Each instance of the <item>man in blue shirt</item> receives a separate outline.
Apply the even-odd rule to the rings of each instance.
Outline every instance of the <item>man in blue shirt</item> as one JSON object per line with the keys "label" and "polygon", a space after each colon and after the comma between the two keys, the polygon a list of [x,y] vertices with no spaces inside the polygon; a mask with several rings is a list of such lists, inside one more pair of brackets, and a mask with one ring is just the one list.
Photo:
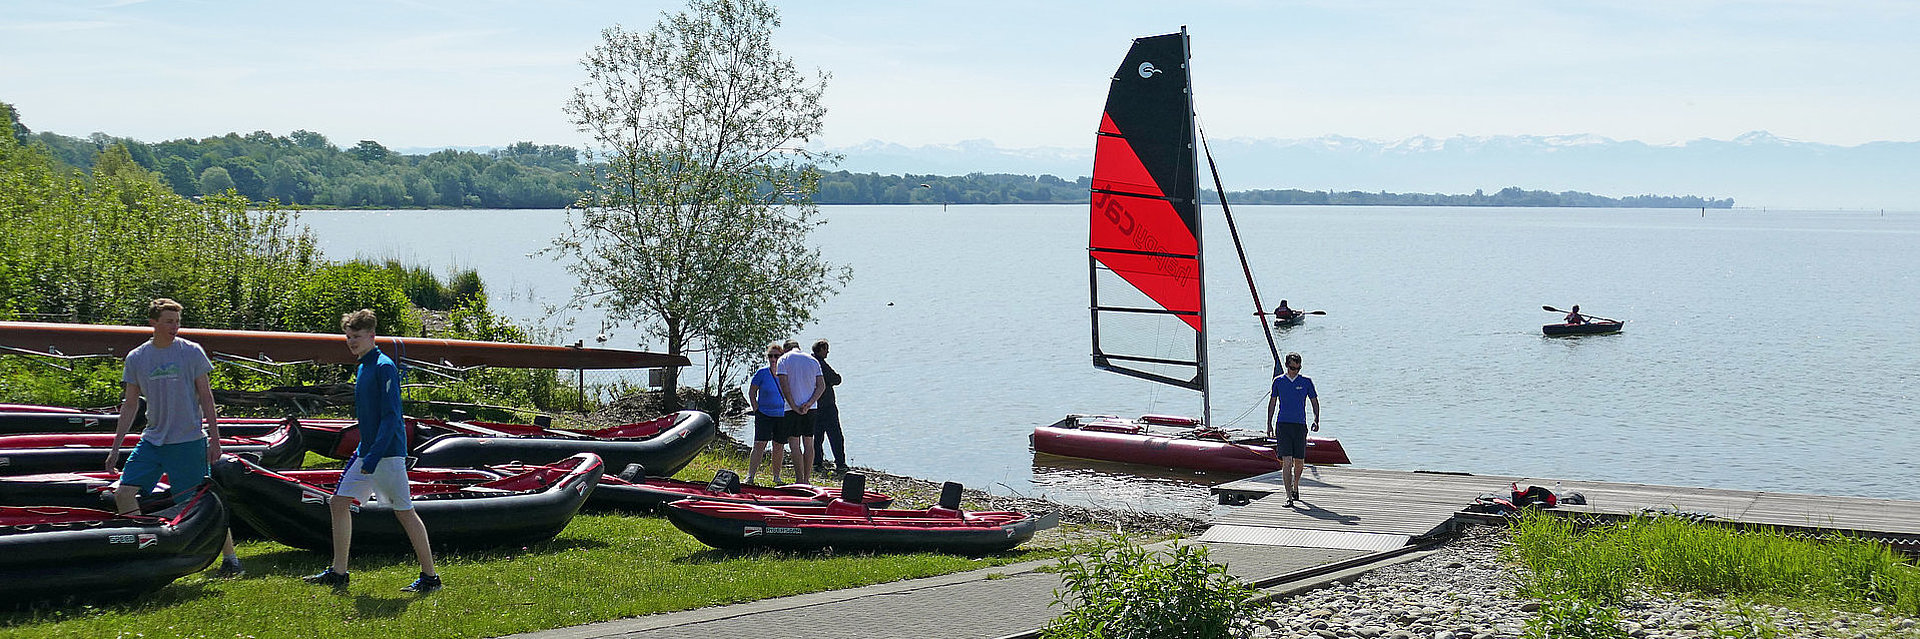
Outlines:
{"label": "man in blue shirt", "polygon": [[1285,373],[1274,377],[1267,411],[1268,435],[1275,440],[1275,452],[1279,456],[1289,503],[1300,500],[1299,485],[1304,466],[1308,426],[1305,417],[1306,403],[1311,402],[1314,415],[1310,430],[1319,431],[1320,409],[1316,390],[1311,379],[1300,374],[1303,357],[1294,351],[1285,357]]}
{"label": "man in blue shirt", "polygon": [[341,324],[350,351],[359,358],[355,387],[355,416],[360,435],[358,447],[344,470],[334,495],[329,499],[333,545],[333,563],[324,572],[304,578],[309,583],[345,588],[349,582],[348,562],[352,531],[352,505],[376,496],[392,509],[409,539],[421,569],[419,578],[402,591],[424,593],[440,590],[443,584],[436,572],[425,526],[410,501],[406,463],[408,444],[401,410],[400,377],[396,364],[379,350],[374,340],[378,320],[371,310],[363,309],[344,315]]}

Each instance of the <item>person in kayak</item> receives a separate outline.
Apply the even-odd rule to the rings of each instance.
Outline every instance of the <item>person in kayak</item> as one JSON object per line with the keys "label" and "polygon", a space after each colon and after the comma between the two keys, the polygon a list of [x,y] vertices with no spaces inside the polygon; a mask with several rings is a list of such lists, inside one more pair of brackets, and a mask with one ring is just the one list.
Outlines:
{"label": "person in kayak", "polygon": [[1580,313],[1580,305],[1573,305],[1570,311],[1564,319],[1564,323],[1570,325],[1587,324],[1587,317]]}
{"label": "person in kayak", "polygon": [[[149,419],[139,442],[129,455],[113,497],[117,512],[139,514],[138,494],[152,490],[163,474],[169,479],[171,495],[181,502],[208,477],[210,464],[221,456],[217,408],[210,386],[211,363],[202,346],[177,336],[184,307],[170,298],[152,299],[148,312],[153,337],[127,354],[123,374],[123,398],[114,438],[105,463],[106,470],[113,473],[122,442],[134,421],[142,396],[146,396]],[[239,577],[243,572],[229,531],[222,549],[223,560],[215,576]]]}
{"label": "person in kayak", "polygon": [[1288,300],[1282,299],[1274,312],[1274,314],[1277,320],[1290,320],[1296,315],[1297,311],[1290,308]]}
{"label": "person in kayak", "polygon": [[418,579],[401,589],[406,592],[431,593],[444,587],[436,571],[426,528],[411,503],[407,469],[408,442],[402,415],[399,371],[393,360],[380,351],[375,341],[377,318],[369,308],[342,315],[341,324],[349,349],[360,361],[355,377],[355,416],[360,435],[358,447],[340,476],[340,481],[329,501],[333,548],[333,563],[320,573],[303,578],[308,583],[344,589],[350,582],[348,564],[352,533],[352,506],[376,496],[390,507],[408,537],[421,570]]}
{"label": "person in kayak", "polygon": [[1300,373],[1302,366],[1302,356],[1296,352],[1290,352],[1284,359],[1285,373],[1273,378],[1269,405],[1267,411],[1268,435],[1275,442],[1275,453],[1279,456],[1289,503],[1300,500],[1299,486],[1306,454],[1306,439],[1309,428],[1305,418],[1305,407],[1310,401],[1314,414],[1310,429],[1318,432],[1321,411],[1313,381]]}
{"label": "person in kayak", "polygon": [[751,379],[749,389],[749,399],[754,411],[753,444],[749,457],[750,466],[747,475],[747,484],[756,484],[757,474],[768,447],[772,446],[773,484],[778,485],[784,459],[785,446],[788,436],[786,417],[786,402],[774,372],[785,350],[783,344],[776,342],[768,345],[765,355],[768,364],[756,370]]}

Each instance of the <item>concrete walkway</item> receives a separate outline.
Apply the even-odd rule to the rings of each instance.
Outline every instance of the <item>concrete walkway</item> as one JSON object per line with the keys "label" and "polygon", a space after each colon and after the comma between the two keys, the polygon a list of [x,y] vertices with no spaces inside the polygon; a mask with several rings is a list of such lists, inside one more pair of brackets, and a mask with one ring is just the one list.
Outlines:
{"label": "concrete walkway", "polygon": [[[1045,560],[884,584],[655,615],[517,635],[525,639],[606,639],[623,638],[676,639],[803,637],[810,639],[989,639],[1032,635],[1062,611],[1050,604],[1061,581],[1055,573],[1034,570],[1056,562]],[[1376,552],[1231,543],[1206,543],[1211,559],[1226,566],[1232,575],[1257,583],[1285,581],[1285,576],[1314,568],[1365,559]]]}

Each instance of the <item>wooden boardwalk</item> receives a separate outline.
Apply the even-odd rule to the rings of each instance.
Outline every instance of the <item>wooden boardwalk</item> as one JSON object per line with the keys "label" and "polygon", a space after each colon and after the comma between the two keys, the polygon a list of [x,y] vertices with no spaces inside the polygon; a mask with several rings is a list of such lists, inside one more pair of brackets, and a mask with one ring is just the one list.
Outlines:
{"label": "wooden boardwalk", "polygon": [[1202,540],[1292,546],[1381,550],[1445,532],[1476,516],[1460,512],[1480,494],[1504,492],[1510,484],[1552,486],[1586,495],[1588,505],[1558,507],[1547,512],[1625,517],[1650,509],[1711,514],[1720,521],[1819,534],[1836,532],[1884,540],[1908,551],[1920,551],[1920,501],[1910,501],[1486,475],[1377,470],[1330,466],[1310,467],[1302,482],[1302,502],[1289,506],[1283,497],[1262,499],[1285,492],[1278,472],[1217,485],[1211,490],[1225,500],[1250,499],[1254,501],[1219,518]]}

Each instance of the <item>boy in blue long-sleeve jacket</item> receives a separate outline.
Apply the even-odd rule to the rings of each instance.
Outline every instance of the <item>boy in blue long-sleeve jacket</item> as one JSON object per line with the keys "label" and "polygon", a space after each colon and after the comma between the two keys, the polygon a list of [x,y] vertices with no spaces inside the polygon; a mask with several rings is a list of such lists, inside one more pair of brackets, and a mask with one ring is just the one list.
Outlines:
{"label": "boy in blue long-sleeve jacket", "polygon": [[344,315],[341,324],[350,351],[359,358],[355,387],[355,416],[361,439],[330,501],[333,548],[333,564],[323,572],[306,578],[306,582],[344,588],[349,582],[348,564],[352,530],[352,505],[376,496],[392,509],[409,538],[422,572],[417,580],[402,590],[423,593],[439,590],[443,585],[435,569],[425,526],[411,504],[406,465],[408,446],[401,410],[400,377],[396,364],[375,345],[377,319],[371,310],[363,309]]}

